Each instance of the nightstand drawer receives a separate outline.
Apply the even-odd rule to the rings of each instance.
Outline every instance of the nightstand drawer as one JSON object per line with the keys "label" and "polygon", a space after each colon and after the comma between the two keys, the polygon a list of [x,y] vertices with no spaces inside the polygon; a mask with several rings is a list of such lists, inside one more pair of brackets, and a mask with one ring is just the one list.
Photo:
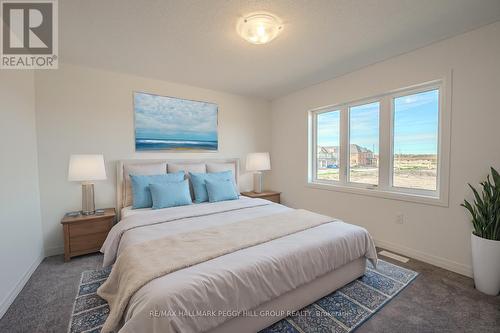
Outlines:
{"label": "nightstand drawer", "polygon": [[64,238],[64,260],[67,261],[72,257],[99,251],[114,223],[116,215],[114,208],[106,208],[101,215],[85,215],[69,216],[67,215],[60,221],[63,226]]}
{"label": "nightstand drawer", "polygon": [[70,236],[72,239],[75,237],[100,233],[107,233],[111,229],[113,218],[108,218],[104,220],[87,221],[70,225]]}
{"label": "nightstand drawer", "polygon": [[79,252],[84,252],[94,250],[96,251],[100,249],[105,240],[107,236],[107,233],[95,233],[97,234],[84,235],[86,236],[72,237],[71,240],[70,249],[72,253]]}

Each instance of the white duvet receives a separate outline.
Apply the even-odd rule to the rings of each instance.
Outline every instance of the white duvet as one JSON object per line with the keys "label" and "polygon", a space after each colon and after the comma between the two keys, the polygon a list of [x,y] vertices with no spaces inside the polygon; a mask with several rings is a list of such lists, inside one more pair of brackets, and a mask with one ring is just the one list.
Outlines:
{"label": "white duvet", "polygon": [[[177,271],[156,279],[139,289],[131,299],[124,315],[120,332],[150,332],[154,333],[185,332],[203,332],[218,326],[238,313],[252,309],[360,257],[376,260],[376,253],[373,241],[365,229],[339,221],[335,221],[252,247],[219,257],[191,267]],[[104,266],[112,264],[123,249],[127,246],[166,236],[283,212],[291,209],[262,199],[251,199],[243,197],[238,200],[207,204],[185,206],[159,210],[150,210],[128,216],[113,227],[101,250],[104,254]]]}

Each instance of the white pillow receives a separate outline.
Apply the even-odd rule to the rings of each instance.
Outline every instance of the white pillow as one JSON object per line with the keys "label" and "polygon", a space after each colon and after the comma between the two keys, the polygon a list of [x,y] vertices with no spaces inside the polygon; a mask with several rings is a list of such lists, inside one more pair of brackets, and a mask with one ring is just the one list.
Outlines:
{"label": "white pillow", "polygon": [[207,173],[211,173],[227,171],[231,170],[233,173],[234,180],[236,183],[236,164],[232,163],[207,163]]}
{"label": "white pillow", "polygon": [[194,196],[193,183],[191,182],[191,178],[189,175],[190,172],[197,173],[207,173],[207,165],[204,163],[195,163],[177,164],[173,164],[169,163],[167,167],[169,173],[174,172],[184,171],[185,177],[185,178],[189,180],[189,193],[191,193],[191,200],[194,200]]}
{"label": "white pillow", "polygon": [[131,206],[132,204],[132,192],[130,178],[129,174],[140,175],[150,175],[163,174],[167,173],[167,162],[154,162],[156,163],[134,164],[128,164],[124,165],[124,183],[123,204],[124,207]]}
{"label": "white pillow", "polygon": [[185,173],[185,178],[189,180],[189,184],[190,192],[192,200],[194,200],[194,192],[192,183],[189,174],[189,172],[196,173],[206,173],[206,164],[202,163],[195,163],[177,164],[173,164],[169,163],[167,167],[168,171],[168,173],[174,173],[180,171],[184,171]]}
{"label": "white pillow", "polygon": [[184,171],[187,177],[189,178],[189,172],[196,173],[207,173],[206,164],[202,163],[184,164],[173,164],[169,163],[167,167],[168,171],[168,173],[173,173],[181,171]]}

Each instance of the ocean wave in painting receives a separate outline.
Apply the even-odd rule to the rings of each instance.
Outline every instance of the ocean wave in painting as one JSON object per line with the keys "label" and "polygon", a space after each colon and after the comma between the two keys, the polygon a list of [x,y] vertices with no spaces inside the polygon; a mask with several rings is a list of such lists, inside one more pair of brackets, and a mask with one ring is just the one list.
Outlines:
{"label": "ocean wave in painting", "polygon": [[209,141],[181,140],[159,139],[136,139],[136,150],[168,150],[172,149],[175,150],[177,149],[182,150],[211,150],[216,151],[218,148],[218,141]]}

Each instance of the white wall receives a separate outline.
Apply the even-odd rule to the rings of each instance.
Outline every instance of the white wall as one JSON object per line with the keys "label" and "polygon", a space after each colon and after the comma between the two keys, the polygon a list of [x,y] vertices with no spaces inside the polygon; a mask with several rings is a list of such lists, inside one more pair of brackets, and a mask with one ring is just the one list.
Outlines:
{"label": "white wall", "polygon": [[[273,101],[272,106],[272,148],[273,166],[271,182],[273,189],[283,191],[283,199],[285,203],[295,207],[303,207],[341,218],[348,222],[358,224],[367,228],[380,245],[467,275],[471,274],[470,241],[471,227],[468,216],[463,208],[459,206],[465,196],[470,199],[471,195],[466,185],[469,181],[474,184],[484,179],[491,165],[500,169],[500,109],[499,104],[500,82],[500,22],[373,65],[341,77],[310,87]],[[305,186],[307,177],[307,110],[321,106],[340,103],[431,80],[445,77],[453,69],[450,191],[449,207],[440,207],[310,188]],[[398,212],[405,213],[406,222],[402,225],[394,224]]]}
{"label": "white wall", "polygon": [[40,210],[35,121],[35,100],[34,73],[30,71],[14,71],[2,70],[0,74],[0,172],[2,179],[0,190],[0,318],[7,309],[43,258],[43,251]]}
{"label": "white wall", "polygon": [[[115,207],[115,162],[120,159],[143,158],[221,158],[238,157],[244,166],[245,154],[251,151],[270,151],[270,102],[252,99],[231,94],[134,76],[70,65],[63,65],[57,70],[38,71],[35,78],[41,203],[45,246],[47,255],[61,253],[63,249],[62,229],[59,222],[63,214],[68,211],[81,209],[81,191],[79,183],[71,183],[67,181],[68,160],[71,153],[103,153],[107,162],[108,181],[96,182],[96,207]],[[190,153],[135,153],[134,138],[133,91],[140,91],[169,96],[213,102],[219,104],[219,152],[198,154]],[[242,168],[241,189],[246,190],[253,188],[251,174],[245,174]]]}

